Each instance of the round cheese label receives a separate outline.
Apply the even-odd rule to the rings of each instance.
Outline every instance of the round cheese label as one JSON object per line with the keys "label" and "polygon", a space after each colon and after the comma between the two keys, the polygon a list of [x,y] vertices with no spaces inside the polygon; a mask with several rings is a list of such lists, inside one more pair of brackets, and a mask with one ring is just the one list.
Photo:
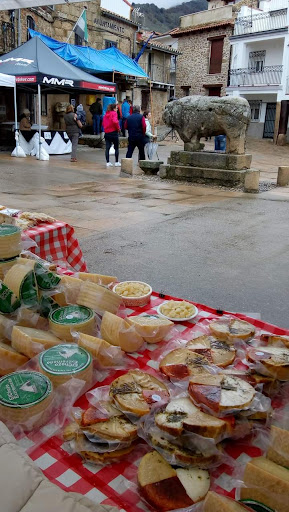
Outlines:
{"label": "round cheese label", "polygon": [[87,322],[95,316],[93,310],[87,307],[83,306],[70,305],[70,306],[61,307],[54,311],[50,313],[49,318],[53,323],[64,325],[78,324]]}
{"label": "round cheese label", "polygon": [[21,285],[20,293],[20,297],[24,304],[28,306],[32,306],[37,304],[38,302],[38,292],[36,284],[34,272],[30,271],[25,277]]}
{"label": "round cheese label", "polygon": [[91,355],[84,349],[75,344],[62,344],[53,347],[41,353],[39,357],[39,363],[42,369],[46,372],[55,375],[75,374],[84,370],[91,364]]}
{"label": "round cheese label", "polygon": [[5,376],[0,379],[0,405],[16,408],[27,408],[39,403],[49,396],[52,391],[52,383],[46,376],[38,372],[24,371],[18,371]]}
{"label": "round cheese label", "polygon": [[14,233],[19,233],[20,235],[20,228],[19,228],[16,226],[8,224],[1,224],[0,227],[0,237],[5,236],[10,236],[16,234]]}
{"label": "round cheese label", "polygon": [[41,290],[49,290],[53,289],[57,286],[60,281],[60,277],[54,273],[48,270],[42,265],[37,262],[35,265],[34,269],[38,286]]}

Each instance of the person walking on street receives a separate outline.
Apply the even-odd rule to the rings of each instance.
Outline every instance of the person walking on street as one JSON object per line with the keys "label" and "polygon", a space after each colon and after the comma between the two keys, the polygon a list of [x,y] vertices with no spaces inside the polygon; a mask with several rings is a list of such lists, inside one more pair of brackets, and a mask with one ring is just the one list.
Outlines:
{"label": "person walking on street", "polygon": [[[81,123],[83,128],[84,125],[85,127],[86,121],[86,113],[84,109],[82,104],[79,104],[76,109],[77,117],[77,118]],[[79,136],[82,137],[82,131],[83,130],[79,129]]]}
{"label": "person walking on street", "polygon": [[129,99],[128,97],[123,101],[122,106],[122,134],[124,138],[125,136],[125,125],[126,121],[130,114],[130,106]]}
{"label": "person walking on street", "polygon": [[120,128],[117,113],[117,103],[113,103],[108,105],[106,113],[103,119],[103,126],[105,134],[106,148],[105,157],[106,155],[106,167],[110,167],[114,165],[109,162],[109,152],[112,144],[114,146],[115,152],[115,166],[122,166],[118,161],[119,153],[119,134]]}
{"label": "person walking on street", "polygon": [[140,106],[134,106],[132,115],[128,117],[125,127],[127,128],[128,132],[128,148],[126,158],[132,158],[133,153],[135,148],[138,147],[139,151],[139,160],[145,160],[145,156],[144,149],[145,142],[146,124],[144,116],[140,114]]}
{"label": "person walking on street", "polygon": [[94,135],[98,135],[101,133],[102,123],[102,118],[103,118],[102,114],[103,110],[101,100],[100,98],[97,98],[95,102],[91,105],[89,109],[92,115],[93,125],[93,131]]}
{"label": "person walking on street", "polygon": [[71,162],[76,162],[77,160],[76,156],[77,148],[79,137],[79,131],[82,127],[81,122],[77,119],[77,115],[74,111],[74,106],[70,104],[66,109],[66,114],[64,115],[64,119],[66,126],[66,132],[72,144]]}

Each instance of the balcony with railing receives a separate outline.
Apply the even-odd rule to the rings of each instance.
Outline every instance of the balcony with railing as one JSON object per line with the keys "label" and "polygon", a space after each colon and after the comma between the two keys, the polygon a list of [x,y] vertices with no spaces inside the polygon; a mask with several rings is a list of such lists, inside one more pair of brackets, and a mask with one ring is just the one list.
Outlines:
{"label": "balcony with railing", "polygon": [[287,9],[281,9],[276,11],[264,12],[260,12],[260,13],[242,17],[238,17],[236,20],[234,30],[234,36],[239,36],[249,34],[271,31],[277,30],[284,29],[288,26],[287,21]]}
{"label": "balcony with railing", "polygon": [[176,68],[170,64],[166,65],[168,66],[157,64],[147,64],[143,65],[142,63],[142,66],[145,71],[150,77],[153,82],[157,82],[167,84],[171,84],[175,83],[175,78]]}
{"label": "balcony with railing", "polygon": [[283,65],[276,65],[274,66],[265,66],[260,70],[257,71],[256,68],[245,68],[233,69],[229,71],[229,87],[242,87],[265,86],[273,86],[281,84]]}

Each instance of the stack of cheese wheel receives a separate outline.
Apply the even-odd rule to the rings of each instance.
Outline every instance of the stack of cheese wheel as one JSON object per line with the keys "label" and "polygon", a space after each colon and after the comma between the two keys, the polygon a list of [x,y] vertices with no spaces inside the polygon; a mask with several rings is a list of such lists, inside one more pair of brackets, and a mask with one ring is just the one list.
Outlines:
{"label": "stack of cheese wheel", "polygon": [[8,224],[0,224],[0,260],[8,260],[15,257],[19,255],[21,251],[21,230],[16,226]]}
{"label": "stack of cheese wheel", "polygon": [[49,322],[50,330],[59,338],[66,341],[73,341],[72,332],[81,332],[92,335],[94,330],[95,318],[94,312],[89,307],[75,305],[71,305],[56,309],[49,314]]}
{"label": "stack of cheese wheel", "polygon": [[35,306],[38,302],[38,291],[34,271],[31,263],[28,259],[26,264],[22,264],[18,263],[14,265],[10,269],[5,276],[4,281],[4,285],[8,287],[22,303],[28,306]]}
{"label": "stack of cheese wheel", "polygon": [[29,423],[29,426],[38,426],[44,423],[47,418],[47,411],[53,399],[53,389],[51,381],[44,375],[38,372],[32,371],[18,371],[5,376],[0,379],[0,419],[6,422],[13,422],[19,424]]}
{"label": "stack of cheese wheel", "polygon": [[90,384],[92,379],[93,364],[91,355],[84,349],[75,344],[62,344],[51,348],[41,353],[39,357],[39,368],[41,372],[49,378],[55,387],[62,384],[73,377],[82,380]]}

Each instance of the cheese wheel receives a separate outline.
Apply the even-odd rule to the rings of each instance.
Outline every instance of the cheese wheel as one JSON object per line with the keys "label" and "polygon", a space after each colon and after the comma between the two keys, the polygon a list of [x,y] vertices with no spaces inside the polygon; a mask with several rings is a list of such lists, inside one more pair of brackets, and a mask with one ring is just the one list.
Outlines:
{"label": "cheese wheel", "polygon": [[12,258],[10,259],[0,260],[0,280],[3,280],[7,271],[17,262],[17,258]]}
{"label": "cheese wheel", "polygon": [[23,355],[18,353],[18,352],[8,345],[0,342],[0,376],[6,375],[15,371],[21,366],[25,364],[29,359]]}
{"label": "cheese wheel", "polygon": [[105,340],[82,333],[80,333],[78,340],[78,345],[83,348],[87,350],[102,366],[111,366],[116,365],[121,357],[122,353],[119,347],[113,346]]}
{"label": "cheese wheel", "polygon": [[120,296],[104,287],[92,282],[84,281],[82,285],[76,301],[77,304],[89,307],[94,310],[101,313],[107,311],[116,314],[123,299]]}
{"label": "cheese wheel", "polygon": [[103,316],[101,324],[101,334],[102,338],[113,345],[119,346],[123,350],[126,352],[133,352],[138,350],[142,345],[144,341],[142,337],[138,334],[133,326],[129,324],[126,320],[119,317],[107,311],[106,311]]}
{"label": "cheese wheel", "polygon": [[14,294],[12,290],[7,287],[1,280],[0,282],[0,313],[7,314],[11,313],[15,311],[20,307],[21,303],[17,296]]}
{"label": "cheese wheel", "polygon": [[61,340],[55,336],[52,332],[42,330],[34,328],[18,326],[14,326],[12,330],[12,346],[14,349],[30,358],[34,357],[36,355],[41,351],[61,343]]}
{"label": "cheese wheel", "polygon": [[108,285],[112,283],[117,282],[117,277],[91,273],[85,273],[81,272],[78,274],[80,279],[83,281],[88,281],[101,285]]}
{"label": "cheese wheel", "polygon": [[44,375],[38,372],[30,371],[18,371],[5,376],[0,379],[0,419],[5,422],[13,422],[19,424],[27,424],[31,428],[42,424],[48,419],[49,407],[53,398],[53,389],[51,381]]}
{"label": "cheese wheel", "polygon": [[49,378],[55,387],[64,383],[72,377],[80,379],[90,384],[92,380],[93,364],[91,355],[84,349],[75,344],[62,344],[51,348],[41,353],[39,357],[39,368],[41,372]]}
{"label": "cheese wheel", "polygon": [[14,265],[7,273],[4,279],[4,283],[25,305],[30,306],[36,305],[38,302],[38,292],[35,277],[34,271],[31,269],[31,265],[28,263],[27,265],[19,264]]}
{"label": "cheese wheel", "polygon": [[13,258],[19,255],[21,251],[21,230],[16,226],[9,224],[0,224],[0,260]]}
{"label": "cheese wheel", "polygon": [[171,328],[174,324],[169,320],[153,315],[141,315],[139,316],[134,316],[126,318],[127,321],[135,327],[137,333],[141,336],[149,343],[155,343],[159,342],[167,335]]}
{"label": "cheese wheel", "polygon": [[75,341],[71,333],[74,332],[81,332],[93,335],[95,323],[95,315],[91,308],[75,305],[71,305],[56,309],[49,314],[49,323],[51,331],[59,338],[66,341]]}

